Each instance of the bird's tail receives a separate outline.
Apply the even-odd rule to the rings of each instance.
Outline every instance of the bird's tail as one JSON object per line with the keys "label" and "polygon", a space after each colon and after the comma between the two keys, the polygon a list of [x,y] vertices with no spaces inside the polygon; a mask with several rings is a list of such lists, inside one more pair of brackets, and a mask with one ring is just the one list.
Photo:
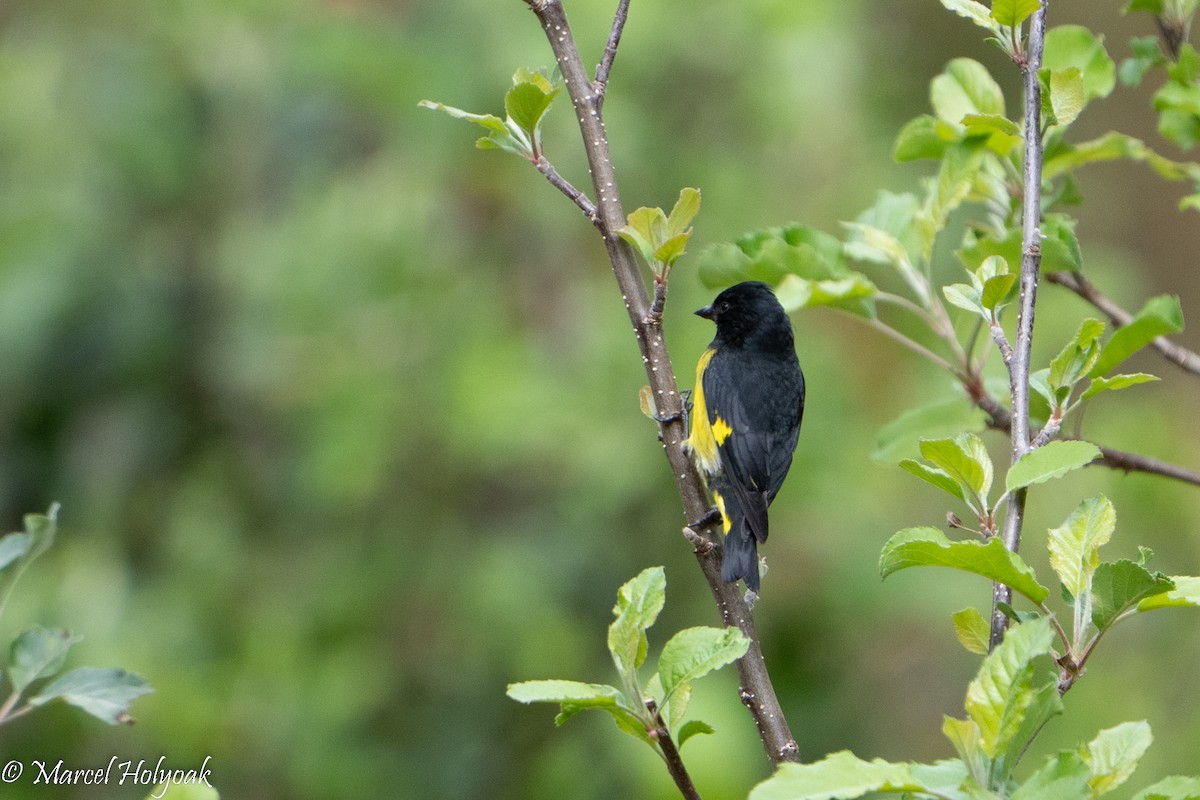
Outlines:
{"label": "bird's tail", "polygon": [[722,568],[722,579],[726,582],[734,582],[740,578],[744,580],[747,588],[757,594],[759,590],[759,570],[756,538],[744,523],[731,529],[724,541]]}

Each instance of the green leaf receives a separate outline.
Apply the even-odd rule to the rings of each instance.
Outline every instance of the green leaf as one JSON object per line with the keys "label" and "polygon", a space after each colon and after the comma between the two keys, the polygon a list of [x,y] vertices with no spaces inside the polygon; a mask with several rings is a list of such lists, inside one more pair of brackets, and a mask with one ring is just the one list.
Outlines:
{"label": "green leaf", "polygon": [[676,735],[677,747],[681,749],[685,742],[696,735],[704,734],[708,735],[716,733],[714,728],[705,722],[698,720],[690,720],[681,727]]}
{"label": "green leaf", "polygon": [[994,20],[988,7],[976,0],[941,0],[943,6],[953,12],[968,19],[998,36],[1002,33],[1000,25]]}
{"label": "green leaf", "polygon": [[1121,13],[1129,13],[1137,11],[1146,11],[1158,16],[1162,16],[1164,12],[1163,5],[1163,0],[1130,0],[1123,9]]}
{"label": "green leaf", "polygon": [[608,633],[608,647],[618,671],[625,680],[631,680],[644,661],[648,645],[645,632],[655,621],[665,602],[665,571],[661,566],[648,568],[619,588],[617,605],[612,610],[617,619],[610,625]]}
{"label": "green leaf", "polygon": [[981,305],[989,311],[996,312],[1001,307],[1011,294],[1018,280],[1019,276],[1015,273],[1006,273],[992,277],[985,281],[981,297]]}
{"label": "green leaf", "polygon": [[980,746],[982,740],[979,726],[970,719],[961,720],[945,715],[943,719],[943,733],[952,744],[964,764],[977,783],[985,783],[986,759],[981,751]]}
{"label": "green leaf", "polygon": [[921,159],[941,159],[948,146],[959,139],[959,133],[955,127],[928,115],[923,115],[911,120],[903,126],[897,136],[893,150],[893,159],[900,163]]}
{"label": "green leaf", "polygon": [[980,499],[984,512],[987,508],[987,499],[993,480],[993,467],[985,446],[979,437],[970,433],[965,433],[953,439],[923,440],[920,444],[921,456],[960,483],[964,490],[964,497],[971,495]]}
{"label": "green leaf", "polygon": [[[46,514],[26,514],[23,519],[24,525],[24,532],[9,534],[0,539],[0,581],[0,613],[1,615],[9,597],[26,568],[52,545],[57,535],[57,518],[60,508],[59,503],[53,503]],[[7,566],[14,566],[10,572],[2,572]]]}
{"label": "green leaf", "polygon": [[1104,323],[1095,319],[1084,319],[1074,336],[1051,362],[1048,377],[1048,384],[1054,395],[1055,405],[1061,405],[1068,399],[1076,383],[1091,371],[1100,357],[1102,350],[1098,341],[1104,330]]}
{"label": "green leaf", "polygon": [[957,481],[944,471],[911,459],[904,459],[898,463],[901,468],[944,491],[960,499],[964,499],[963,490]]}
{"label": "green leaf", "polygon": [[1162,780],[1143,790],[1134,796],[1132,800],[1200,800],[1200,777],[1171,776]]}
{"label": "green leaf", "polygon": [[1100,563],[1098,553],[1099,548],[1110,540],[1116,524],[1116,512],[1111,502],[1103,494],[1084,501],[1072,512],[1062,526],[1050,530],[1048,534],[1048,546],[1051,565],[1059,577],[1064,587],[1076,598],[1091,590],[1092,577]]}
{"label": "green leaf", "polygon": [[1147,345],[1160,335],[1182,332],[1184,321],[1178,297],[1163,295],[1150,299],[1129,324],[1118,328],[1103,348],[1098,359],[1089,372],[1093,378],[1105,375],[1136,352]]}
{"label": "green leaf", "polygon": [[64,629],[47,629],[36,626],[19,635],[14,641],[10,649],[8,676],[14,692],[21,695],[31,683],[54,674],[60,670],[70,648],[82,638]]}
{"label": "green leaf", "polygon": [[24,532],[13,532],[0,537],[0,571],[22,557],[28,552],[31,541],[30,536]]}
{"label": "green leaf", "polygon": [[535,680],[509,684],[506,693],[508,697],[518,702],[527,704],[537,702],[557,703],[561,704],[569,703],[585,707],[596,707],[610,705],[615,705],[620,694],[617,688],[607,685],[586,683],[568,680]]}
{"label": "green leaf", "polygon": [[1041,767],[1032,774],[1017,788],[1011,793],[1011,800],[1090,800],[1092,795],[1088,783],[1089,771],[1086,765],[1075,752],[1063,752],[1048,758]]}
{"label": "green leaf", "polygon": [[[1049,656],[1054,634],[1047,619],[1041,618],[1010,628],[1002,641],[984,661],[977,676],[968,686],[965,705],[968,715],[980,727],[981,749],[990,757],[1002,756],[1023,726],[1041,687],[1049,680],[1057,686],[1057,672]],[[1060,704],[1051,713],[1060,713]]]}
{"label": "green leaf", "polygon": [[1024,20],[1037,11],[1040,7],[1040,0],[993,0],[991,12],[992,18],[1005,27],[1014,27],[1021,24]]}
{"label": "green leaf", "polygon": [[1049,595],[1049,589],[1039,584],[1033,571],[1018,555],[1007,550],[999,538],[992,538],[988,542],[970,541],[952,542],[937,528],[923,527],[902,530],[891,537],[882,550],[880,561],[881,577],[885,578],[902,569],[917,566],[942,566],[980,575],[994,581],[999,581],[1038,604]]}
{"label": "green leaf", "polygon": [[819,281],[808,280],[795,275],[786,275],[776,288],[777,296],[786,311],[819,306],[835,307],[869,318],[874,317],[874,306],[873,299],[876,293],[876,286],[864,276],[858,274],[843,279]]}
{"label": "green leaf", "polygon": [[953,305],[978,315],[986,320],[990,319],[989,311],[984,307],[981,290],[965,284],[951,284],[943,287],[943,294],[946,300]]}
{"label": "green leaf", "polygon": [[1010,468],[1006,477],[1006,490],[1011,491],[1055,478],[1086,465],[1102,455],[1100,449],[1088,442],[1073,440],[1055,440],[1028,452],[1024,455]]}
{"label": "green leaf", "polygon": [[1135,86],[1140,84],[1146,73],[1153,68],[1166,64],[1167,60],[1160,49],[1157,36],[1133,37],[1130,42],[1132,57],[1122,62],[1118,70],[1118,76],[1122,83]]}
{"label": "green leaf", "polygon": [[1124,783],[1132,774],[1153,740],[1150,727],[1145,721],[1123,723],[1115,727],[1103,730],[1088,744],[1085,760],[1091,774],[1088,783],[1092,791],[1092,798],[1104,795]]}
{"label": "green leaf", "polygon": [[1074,67],[1079,70],[1082,82],[1084,102],[1105,97],[1115,88],[1115,65],[1105,50],[1102,37],[1098,37],[1085,27],[1077,25],[1061,25],[1046,31],[1044,43],[1043,67],[1049,69],[1051,74]]}
{"label": "green leaf", "polygon": [[990,635],[990,624],[975,607],[967,607],[953,614],[952,619],[956,636],[959,642],[970,652],[980,655],[988,654]]}
{"label": "green leaf", "polygon": [[1151,572],[1142,565],[1126,559],[1113,562],[1103,562],[1096,568],[1092,581],[1093,606],[1092,621],[1101,632],[1110,625],[1124,612],[1147,598],[1168,592],[1175,588],[1174,581],[1159,572]]}
{"label": "green leaf", "polygon": [[1060,70],[1050,71],[1049,78],[1050,101],[1056,123],[1063,126],[1068,125],[1078,117],[1085,104],[1084,86],[1082,73],[1076,66]]}
{"label": "green leaf", "polygon": [[44,686],[39,694],[29,700],[30,704],[39,706],[56,699],[61,699],[110,724],[130,724],[133,720],[129,713],[129,707],[133,700],[154,690],[140,676],[117,668],[97,668],[86,667],[73,670]]}
{"label": "green leaf", "polygon": [[986,414],[965,398],[956,396],[907,411],[880,429],[872,459],[880,463],[895,463],[904,455],[916,455],[918,451],[918,440],[922,438],[939,438],[962,431],[981,431],[985,428]]}
{"label": "green leaf", "polygon": [[892,266],[910,287],[922,305],[928,305],[928,281],[924,276],[911,262],[907,248],[897,237],[888,232],[864,223],[857,222],[842,224],[851,231],[854,238],[846,242],[844,248],[847,255],[862,260]]}
{"label": "green leaf", "polygon": [[668,217],[667,224],[667,236],[673,237],[683,234],[689,230],[689,226],[699,211],[701,203],[701,194],[699,190],[691,187],[686,187],[680,190],[679,196]]}
{"label": "green leaf", "polygon": [[846,800],[860,797],[873,792],[922,792],[926,787],[916,781],[911,765],[890,763],[878,758],[869,762],[858,758],[848,751],[841,751],[832,754],[820,761],[808,764],[782,763],[771,778],[757,785],[750,793],[749,800]]}
{"label": "green leaf", "polygon": [[1155,594],[1140,601],[1137,606],[1139,613],[1160,608],[1185,607],[1200,607],[1200,577],[1184,576],[1173,576],[1169,579],[1175,584],[1174,589],[1164,593]]}
{"label": "green leaf", "polygon": [[1144,373],[1114,375],[1110,378],[1097,377],[1092,379],[1088,387],[1081,396],[1081,400],[1086,400],[1102,392],[1107,391],[1119,390],[1131,386],[1161,380],[1156,376]]}
{"label": "green leaf", "polygon": [[478,114],[430,100],[421,100],[418,105],[424,108],[443,111],[453,118],[463,119],[485,128],[488,132],[487,136],[477,139],[476,146],[482,149],[495,148],[507,151],[527,159],[533,159],[532,144],[519,139],[511,129],[499,117],[489,114]]}
{"label": "green leaf", "polygon": [[676,688],[699,678],[742,657],[749,649],[750,641],[738,628],[693,627],[678,632],[664,646],[659,659],[659,675],[665,694],[664,701],[669,701]]}
{"label": "green leaf", "polygon": [[941,120],[955,126],[962,126],[964,117],[971,115],[993,115],[1004,116],[1005,112],[1003,93],[999,85],[981,63],[968,58],[958,58],[950,61],[944,72],[932,79],[930,99],[936,115]]}
{"label": "green leaf", "polygon": [[536,143],[540,138],[540,130],[542,119],[557,94],[559,89],[548,89],[548,83],[520,81],[507,91],[505,99],[505,109],[510,119],[529,135],[530,139]]}

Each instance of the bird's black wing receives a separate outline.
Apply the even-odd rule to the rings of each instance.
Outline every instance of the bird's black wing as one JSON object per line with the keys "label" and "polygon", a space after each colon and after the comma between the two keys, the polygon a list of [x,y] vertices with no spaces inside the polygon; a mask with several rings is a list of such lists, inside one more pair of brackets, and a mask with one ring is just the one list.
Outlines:
{"label": "bird's black wing", "polygon": [[[749,409],[758,398],[755,389],[734,381],[728,369],[730,363],[718,353],[705,371],[703,381],[709,421],[714,430],[724,474],[733,492],[733,496],[756,539],[765,542],[768,532],[768,500],[778,489],[778,485],[772,487],[772,451],[777,448],[770,430],[765,430]],[[790,464],[790,450],[786,457]]]}

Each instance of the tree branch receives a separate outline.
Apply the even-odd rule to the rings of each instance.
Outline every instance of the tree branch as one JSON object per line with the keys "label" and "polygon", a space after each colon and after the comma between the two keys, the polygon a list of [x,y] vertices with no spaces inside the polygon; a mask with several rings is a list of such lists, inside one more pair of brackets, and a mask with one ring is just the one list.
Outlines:
{"label": "tree branch", "polygon": [[665,723],[653,699],[647,699],[646,705],[654,719],[655,725],[654,733],[668,770],[685,800],[702,800],[695,786]]}
{"label": "tree branch", "polygon": [[[1005,359],[1009,369],[1012,403],[1011,426],[1011,452],[1013,464],[1030,449],[1029,420],[1029,366],[1038,279],[1041,261],[1040,241],[1042,150],[1041,123],[1041,93],[1038,73],[1042,62],[1046,10],[1049,0],[1043,0],[1041,8],[1031,16],[1026,61],[1021,65],[1024,85],[1024,174],[1022,216],[1022,256],[1019,289],[1019,301],[1016,336],[1011,359]],[[1019,549],[1026,493],[1023,488],[1011,494],[1006,509],[1002,537],[1005,547],[1014,553]],[[993,588],[993,604],[990,634],[990,648],[994,648],[1002,639],[1010,621],[1000,607],[1011,603],[1011,589],[997,582]]]}
{"label": "tree branch", "polygon": [[543,155],[539,155],[535,165],[539,172],[543,174],[551,184],[560,190],[563,194],[580,208],[592,224],[599,226],[599,219],[596,207],[586,195],[564,179]]}
{"label": "tree branch", "polygon": [[604,97],[606,93],[608,80],[620,41],[628,14],[629,0],[619,0],[618,7],[614,17],[613,25],[600,63],[597,68],[594,83],[596,92],[599,96],[598,104],[602,105]]}
{"label": "tree branch", "polygon": [[[560,0],[524,0],[538,17],[557,60],[579,124],[595,190],[597,218],[595,223],[602,234],[614,275],[632,323],[660,420],[660,437],[673,474],[686,521],[703,520],[710,508],[705,487],[690,457],[682,450],[686,435],[683,419],[683,405],[663,335],[660,315],[652,313],[651,301],[631,247],[615,233],[625,222],[601,113],[602,95],[588,77]],[[771,764],[799,760],[799,752],[766,669],[750,612],[735,584],[725,583],[720,576],[720,542],[710,523],[695,534],[703,541],[694,550],[725,625],[736,626],[752,641],[748,653],[737,661],[742,697],[754,719]],[[623,21],[616,20],[609,40],[614,53]],[[620,3],[618,15],[624,12],[628,4]]]}
{"label": "tree branch", "polygon": [[[1106,296],[1080,272],[1051,272],[1045,276],[1048,281],[1070,290],[1106,315],[1115,327],[1121,327],[1129,324],[1134,319],[1133,315]],[[1193,375],[1200,375],[1200,355],[1161,336],[1153,340],[1152,345],[1165,359]]]}

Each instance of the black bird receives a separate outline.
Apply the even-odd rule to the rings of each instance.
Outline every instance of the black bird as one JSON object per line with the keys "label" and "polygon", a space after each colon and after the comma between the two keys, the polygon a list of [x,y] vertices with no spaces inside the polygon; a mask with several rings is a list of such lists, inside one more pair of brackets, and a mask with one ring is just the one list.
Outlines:
{"label": "black bird", "polygon": [[757,281],[739,283],[721,292],[712,304],[694,313],[716,323],[716,336],[698,361],[688,446],[713,495],[725,534],[721,577],[728,583],[742,578],[749,590],[757,594],[760,585],[757,545],[768,537],[768,508],[778,492],[789,469],[798,438],[805,402],[805,381],[795,353],[793,331],[788,317],[769,285]]}

